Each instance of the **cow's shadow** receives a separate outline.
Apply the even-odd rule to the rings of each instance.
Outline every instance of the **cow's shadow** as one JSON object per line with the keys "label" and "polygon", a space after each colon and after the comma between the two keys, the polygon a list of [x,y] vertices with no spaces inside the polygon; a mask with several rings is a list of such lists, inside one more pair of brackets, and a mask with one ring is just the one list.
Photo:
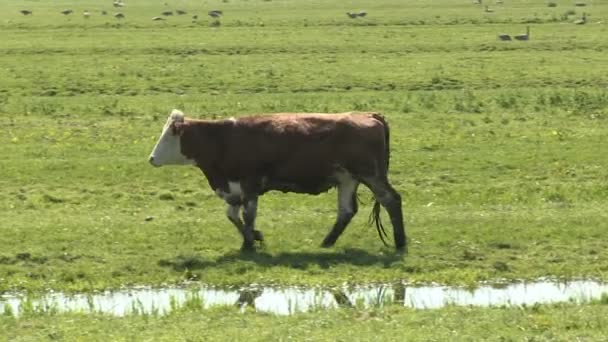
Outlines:
{"label": "cow's shadow", "polygon": [[358,249],[348,249],[334,252],[321,251],[319,252],[285,252],[274,255],[261,251],[240,251],[226,254],[214,260],[195,255],[179,255],[171,259],[163,259],[158,262],[160,266],[173,268],[175,271],[196,270],[200,270],[212,267],[220,267],[225,264],[229,264],[241,261],[246,261],[253,262],[261,266],[268,267],[281,266],[304,270],[313,265],[326,269],[338,264],[347,264],[359,266],[367,266],[378,265],[386,268],[390,267],[393,262],[402,260],[403,255],[394,252],[385,254],[384,253],[372,254],[364,250]]}

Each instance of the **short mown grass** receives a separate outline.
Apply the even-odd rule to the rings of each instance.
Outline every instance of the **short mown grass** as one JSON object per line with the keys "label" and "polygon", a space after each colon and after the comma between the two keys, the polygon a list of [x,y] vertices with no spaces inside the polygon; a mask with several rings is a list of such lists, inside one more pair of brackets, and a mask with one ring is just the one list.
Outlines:
{"label": "short mown grass", "polygon": [[[566,1],[538,2],[515,0],[490,5],[492,13],[469,1],[380,0],[367,2],[273,0],[171,1],[126,0],[123,9],[95,0],[24,1],[3,0],[0,9],[0,292],[91,291],[145,285],[157,287],[190,281],[214,284],[339,285],[370,282],[428,282],[474,286],[483,281],[547,278],[592,278],[608,281],[608,162],[605,139],[608,133],[607,5],[599,0],[580,7]],[[200,171],[191,167],[152,168],[146,160],[171,109],[179,108],[191,116],[210,119],[264,112],[314,112],[381,111],[391,125],[391,181],[403,197],[410,252],[403,256],[382,245],[367,219],[372,201],[370,191],[360,189],[360,212],[333,249],[318,247],[335,220],[336,191],[318,196],[270,193],[260,199],[258,225],[267,241],[254,252],[240,253],[240,238]],[[501,308],[446,308],[438,310],[415,310],[391,305],[370,309],[354,308],[281,317],[230,308],[201,309],[201,303],[195,301],[166,315],[143,314],[115,317],[99,314],[60,313],[52,308],[22,307],[22,316],[0,312],[0,340],[19,341],[64,340],[68,341],[313,340],[453,341],[490,340],[600,341],[606,338],[606,296],[593,303]],[[519,35],[531,26],[530,41],[498,42],[497,33]],[[162,10],[188,10],[187,15],[152,21]],[[365,10],[367,17],[351,20],[345,12]],[[213,8],[225,13],[217,22],[205,14]],[[588,20],[584,26],[571,23],[586,12]],[[75,12],[67,17],[58,13],[68,7]],[[112,17],[118,11],[126,15],[122,21]],[[34,11],[30,17],[18,13],[25,9]]]}

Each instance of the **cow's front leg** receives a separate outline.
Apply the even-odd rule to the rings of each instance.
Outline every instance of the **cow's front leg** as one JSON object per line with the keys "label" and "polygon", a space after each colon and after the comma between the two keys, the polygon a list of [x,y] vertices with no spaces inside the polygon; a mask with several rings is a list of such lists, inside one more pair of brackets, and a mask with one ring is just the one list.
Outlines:
{"label": "cow's front leg", "polygon": [[[241,205],[239,204],[230,204],[229,202],[227,209],[226,214],[228,218],[234,225],[242,236],[244,236],[244,224],[240,217]],[[253,233],[254,235],[254,240],[263,241],[264,239],[262,232],[254,229]]]}
{"label": "cow's front leg", "polygon": [[256,196],[244,198],[243,205],[243,218],[244,222],[243,237],[243,242],[242,249],[245,250],[253,249],[254,242],[255,238],[255,229],[254,231],[255,220],[257,213],[257,204],[258,200]]}
{"label": "cow's front leg", "polygon": [[236,205],[228,203],[226,214],[228,218],[233,224],[237,229],[242,236],[243,234],[244,225],[240,217],[241,206],[240,204]]}

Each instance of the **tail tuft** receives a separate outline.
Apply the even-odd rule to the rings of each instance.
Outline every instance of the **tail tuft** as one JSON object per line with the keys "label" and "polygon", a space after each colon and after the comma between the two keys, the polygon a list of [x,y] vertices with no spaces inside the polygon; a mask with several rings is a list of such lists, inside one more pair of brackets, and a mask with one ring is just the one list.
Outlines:
{"label": "tail tuft", "polygon": [[375,224],[378,234],[381,240],[385,246],[389,246],[384,238],[388,238],[387,234],[381,221],[380,214],[381,206],[379,202],[375,200],[374,205],[372,211],[370,214],[369,219],[369,225],[371,225]]}

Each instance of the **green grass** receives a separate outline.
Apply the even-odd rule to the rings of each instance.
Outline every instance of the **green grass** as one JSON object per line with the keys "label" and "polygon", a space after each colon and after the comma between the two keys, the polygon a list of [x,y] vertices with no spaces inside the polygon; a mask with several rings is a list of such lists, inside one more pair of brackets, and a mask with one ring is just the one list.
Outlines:
{"label": "green grass", "polygon": [[575,340],[592,341],[603,341],[608,334],[606,319],[608,315],[608,305],[598,303],[582,306],[566,304],[549,306],[538,305],[521,308],[461,308],[451,307],[439,310],[415,310],[392,306],[374,309],[346,309],[299,314],[289,317],[255,313],[251,311],[240,314],[233,308],[218,308],[202,311],[194,306],[184,310],[178,310],[166,316],[148,315],[133,315],[122,318],[93,314],[58,314],[32,313],[19,319],[8,316],[0,316],[0,330],[6,339],[12,341],[49,341],[53,340],[70,341],[206,341],[229,340],[274,341],[364,341],[376,340],[380,335],[383,341],[530,341],[571,341]]}
{"label": "green grass", "polygon": [[[163,118],[108,118],[23,116],[4,120],[11,130],[1,140],[5,154],[0,207],[3,211],[1,262],[5,289],[16,288],[40,289],[48,287],[86,289],[127,284],[176,282],[191,277],[211,283],[239,283],[255,281],[288,283],[313,282],[339,284],[344,281],[376,281],[402,279],[415,281],[470,282],[500,278],[570,277],[577,276],[604,277],[608,266],[604,237],[606,217],[606,161],[597,155],[603,130],[593,119],[565,113],[544,116],[536,114],[428,113],[387,114],[394,130],[392,172],[393,183],[404,195],[411,246],[408,257],[395,256],[391,248],[384,248],[365,222],[370,207],[369,192],[361,191],[365,206],[334,249],[325,250],[318,247],[335,216],[335,191],[318,197],[269,193],[261,199],[258,226],[266,233],[267,245],[255,254],[239,254],[240,238],[224,216],[224,205],[212,194],[198,170],[188,167],[151,168],[145,162]],[[494,269],[497,262],[507,263],[508,268]]]}
{"label": "green grass", "polygon": [[[575,16],[559,17],[569,9],[580,15],[583,11],[564,1],[553,7],[514,0],[486,15],[481,7],[467,3],[382,0],[373,3],[325,1],[183,1],[167,6],[189,10],[189,16],[174,16],[162,23],[149,20],[167,7],[143,0],[130,0],[122,10],[128,17],[119,22],[111,16],[115,10],[92,1],[25,2],[12,0],[0,4],[0,147],[0,290],[92,290],[142,284],[157,285],[195,280],[216,284],[268,283],[337,285],[346,282],[410,281],[473,284],[483,280],[590,277],[607,280],[608,160],[603,150],[608,129],[608,64],[606,60],[606,5],[596,2],[584,9],[590,16],[588,25],[572,25]],[[361,211],[332,250],[318,247],[335,219],[336,191],[318,197],[271,193],[261,198],[258,223],[268,242],[255,253],[240,254],[240,236],[224,216],[224,205],[210,190],[201,172],[191,167],[151,168],[146,161],[169,111],[175,107],[197,117],[212,118],[281,111],[382,111],[392,127],[391,181],[402,194],[410,243],[409,255],[401,257],[382,245],[365,220],[371,208],[370,193],[363,188]],[[529,23],[531,41],[498,42],[497,33],[522,34]],[[225,11],[220,27],[211,27],[205,12],[216,7]],[[368,10],[368,18],[349,20],[345,11]],[[35,12],[26,18],[17,12],[24,7]],[[94,13],[88,21],[80,16],[84,8]],[[75,9],[69,18],[58,13],[64,8]],[[108,17],[99,16],[101,8],[111,12]],[[196,23],[189,18],[195,12],[201,16]]]}
{"label": "green grass", "polygon": [[[605,138],[608,134],[607,4],[596,0],[581,9],[571,1],[536,2],[509,0],[488,13],[470,1],[402,1],[190,0],[170,1],[126,0],[126,7],[114,10],[109,1],[85,0],[30,1],[4,0],[0,8],[0,291],[88,291],[137,285],[160,286],[194,280],[221,286],[254,283],[305,285],[403,281],[469,285],[498,280],[589,277],[608,281],[608,170]],[[270,193],[261,198],[258,225],[268,241],[254,253],[239,253],[240,236],[224,216],[224,205],[210,190],[201,172],[191,167],[151,168],[146,161],[166,118],[174,107],[196,117],[218,118],[264,112],[301,112],[382,111],[392,126],[391,182],[402,193],[410,245],[409,254],[402,256],[383,246],[366,220],[371,207],[370,192],[362,188],[360,212],[332,250],[318,247],[335,219],[336,191],[319,196]],[[415,310],[394,306],[321,311],[283,317],[225,308],[202,310],[195,301],[164,316],[137,314],[121,318],[97,314],[58,313],[52,309],[22,307],[23,316],[0,315],[0,340],[19,341],[64,340],[91,341],[152,340],[316,340],[457,341],[484,340],[597,341],[607,338],[606,297],[588,304],[538,305],[520,308],[447,308],[436,310]],[[531,41],[498,42],[497,33],[522,34],[531,25]],[[165,10],[181,8],[190,12],[158,23],[150,20]],[[213,8],[225,11],[218,27],[205,13]],[[344,12],[366,10],[368,17],[351,21]],[[571,24],[585,12],[589,18],[586,25]],[[121,10],[127,18],[118,22],[112,15]],[[70,17],[58,13],[67,7],[75,11]],[[33,10],[33,16],[21,16],[20,9]],[[86,9],[93,14],[87,20],[80,14]]]}

